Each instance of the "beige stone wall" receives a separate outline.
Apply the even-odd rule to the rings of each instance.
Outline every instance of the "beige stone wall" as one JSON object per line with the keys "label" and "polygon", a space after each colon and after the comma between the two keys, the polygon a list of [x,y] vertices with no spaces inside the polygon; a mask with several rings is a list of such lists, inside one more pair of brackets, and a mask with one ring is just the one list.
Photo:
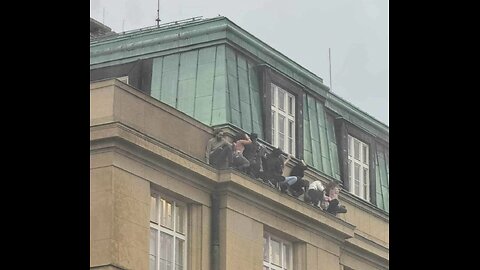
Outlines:
{"label": "beige stone wall", "polygon": [[355,205],[342,200],[342,203],[347,207],[348,211],[347,213],[338,215],[339,217],[347,222],[356,225],[356,230],[361,232],[370,237],[372,240],[381,241],[382,245],[388,246],[389,240],[389,223],[383,218],[373,215],[367,211]]}
{"label": "beige stone wall", "polygon": [[[263,253],[263,232],[268,231],[293,243],[294,270],[331,269],[340,270],[343,264],[353,269],[387,269],[379,266],[388,258],[388,220],[377,216],[348,200],[341,199],[349,211],[336,217],[331,216],[288,196],[235,172],[224,171],[220,173],[202,162],[207,140],[211,137],[210,129],[169,107],[139,93],[120,82],[105,81],[91,84],[91,126],[90,199],[90,264],[92,269],[148,269],[150,192],[152,188],[188,204],[187,270],[211,270],[211,222],[210,195],[215,187],[220,185],[220,270],[247,269],[262,269]],[[361,257],[372,257],[366,260]]]}
{"label": "beige stone wall", "polygon": [[222,209],[220,218],[225,220],[226,226],[220,227],[220,231],[224,231],[223,237],[226,239],[220,239],[221,243],[226,243],[220,249],[221,257],[225,257],[225,264],[221,265],[220,269],[238,270],[251,269],[261,269],[263,258],[263,225],[260,223],[250,218],[229,209]]}
{"label": "beige stone wall", "polygon": [[91,266],[114,265],[126,269],[148,269],[149,205],[150,199],[149,182],[114,166],[106,167],[92,168],[90,178],[90,224],[91,251],[90,262]]}
{"label": "beige stone wall", "polygon": [[90,115],[92,125],[114,121],[118,121],[137,130],[141,130],[143,134],[154,138],[174,148],[184,152],[204,162],[205,158],[206,142],[212,137],[211,128],[187,116],[173,108],[160,102],[133,89],[127,85],[116,80],[114,81],[102,81],[91,84],[90,90]]}

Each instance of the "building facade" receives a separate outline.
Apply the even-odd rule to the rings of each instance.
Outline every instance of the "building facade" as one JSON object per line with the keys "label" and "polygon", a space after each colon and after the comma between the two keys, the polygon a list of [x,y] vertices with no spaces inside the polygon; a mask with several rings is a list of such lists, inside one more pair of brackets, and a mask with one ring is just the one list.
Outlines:
{"label": "building facade", "polygon": [[[91,38],[90,135],[91,142],[90,209],[90,263],[92,269],[211,269],[220,270],[243,269],[388,269],[389,255],[389,174],[388,127],[334,94],[318,77],[239,27],[225,17],[210,19],[196,18],[128,32],[114,36],[98,36]],[[218,170],[205,163],[206,142],[213,136],[213,128],[221,129],[231,136],[240,131],[257,133],[261,142],[269,149],[279,147],[295,157],[287,164],[284,175],[302,159],[309,165],[304,178],[311,181],[338,181],[342,183],[340,200],[348,209],[347,213],[335,216],[270,187],[235,170]]]}

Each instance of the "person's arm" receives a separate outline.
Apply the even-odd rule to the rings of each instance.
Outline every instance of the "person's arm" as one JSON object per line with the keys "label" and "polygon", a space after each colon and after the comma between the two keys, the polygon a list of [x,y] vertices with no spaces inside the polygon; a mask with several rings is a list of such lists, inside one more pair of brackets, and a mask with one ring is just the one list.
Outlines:
{"label": "person's arm", "polygon": [[238,140],[237,142],[239,142],[243,144],[244,145],[249,144],[253,143],[252,142],[248,135],[245,135],[246,139],[242,140]]}
{"label": "person's arm", "polygon": [[292,156],[290,153],[285,161],[284,160],[283,166],[287,166],[286,165],[291,158]]}

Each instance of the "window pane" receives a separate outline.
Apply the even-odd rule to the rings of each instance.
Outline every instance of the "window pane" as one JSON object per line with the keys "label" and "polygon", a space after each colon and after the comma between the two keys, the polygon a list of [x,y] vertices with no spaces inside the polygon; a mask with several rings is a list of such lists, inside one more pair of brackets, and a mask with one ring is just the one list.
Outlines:
{"label": "window pane", "polygon": [[280,147],[283,151],[285,148],[284,142],[285,138],[285,117],[279,114],[278,117],[278,138],[279,140],[278,145],[279,149]]}
{"label": "window pane", "polygon": [[364,164],[368,164],[368,152],[367,147],[366,145],[362,145],[363,161]]}
{"label": "window pane", "polygon": [[367,193],[368,195],[368,183],[369,181],[368,170],[369,169],[365,168],[363,170],[363,175],[364,191],[363,198],[366,199],[368,198]]}
{"label": "window pane", "polygon": [[291,115],[295,114],[293,112],[293,102],[294,102],[292,97],[290,96],[288,96],[288,113]]}
{"label": "window pane", "polygon": [[278,107],[281,111],[285,111],[285,92],[283,90],[279,89],[278,90]]}
{"label": "window pane", "polygon": [[275,146],[276,146],[276,131],[275,133],[276,120],[275,116],[276,114],[273,110],[272,112],[271,122],[272,124],[272,145]]}
{"label": "window pane", "polygon": [[293,121],[289,120],[288,123],[288,137],[293,138],[293,134],[294,128]]}
{"label": "window pane", "polygon": [[351,161],[349,158],[348,163],[348,177],[349,181],[351,181],[352,171]]}
{"label": "window pane", "polygon": [[263,255],[264,261],[269,262],[269,251],[268,236],[266,235],[265,234],[263,239],[264,241],[264,253]]}
{"label": "window pane", "polygon": [[354,194],[358,196],[360,196],[360,192],[359,190],[360,186],[360,182],[358,181],[354,181],[354,186],[355,184],[354,189]]}
{"label": "window pane", "polygon": [[290,247],[291,246],[283,244],[284,248],[284,263],[283,265],[284,269],[291,269],[289,268],[290,266]]}
{"label": "window pane", "polygon": [[158,215],[157,200],[154,194],[151,195],[150,210],[150,221],[154,222],[158,224]]}
{"label": "window pane", "polygon": [[356,140],[353,141],[354,145],[354,157],[355,159],[360,160],[360,143]]}
{"label": "window pane", "polygon": [[162,208],[161,219],[161,225],[171,229],[173,230],[173,221],[172,217],[173,211],[173,203],[162,198],[161,201]]}
{"label": "window pane", "polygon": [[175,255],[176,253],[175,264],[175,270],[183,270],[183,266],[184,264],[183,260],[184,254],[184,240],[182,240],[178,238],[176,238],[176,250]]}
{"label": "window pane", "polygon": [[173,236],[169,235],[162,232],[160,234],[160,269],[163,270],[173,270]]}
{"label": "window pane", "polygon": [[273,239],[271,239],[271,246],[270,244],[271,250],[271,263],[281,266],[280,263],[281,263],[280,258],[280,243],[277,241]]}
{"label": "window pane", "polygon": [[352,138],[349,134],[348,137],[348,154],[349,156],[353,156],[352,153],[353,153],[352,142]]}
{"label": "window pane", "polygon": [[275,99],[275,87],[272,83],[271,86],[271,104],[274,108],[276,106]]}
{"label": "window pane", "polygon": [[359,164],[354,162],[354,180],[359,181],[360,179],[360,166]]}
{"label": "window pane", "polygon": [[288,140],[288,153],[293,154],[293,141],[290,137]]}
{"label": "window pane", "polygon": [[184,234],[184,223],[185,211],[185,207],[181,205],[176,204],[176,230],[179,234],[180,233]]}
{"label": "window pane", "polygon": [[157,248],[157,230],[152,228],[150,228],[150,240],[149,259],[149,265],[150,265],[149,269],[156,269],[156,265],[157,261],[156,262]]}

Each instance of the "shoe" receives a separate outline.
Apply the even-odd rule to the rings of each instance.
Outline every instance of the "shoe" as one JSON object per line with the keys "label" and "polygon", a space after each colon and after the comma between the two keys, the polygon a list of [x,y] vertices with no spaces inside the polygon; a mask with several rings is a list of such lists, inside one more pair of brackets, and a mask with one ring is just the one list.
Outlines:
{"label": "shoe", "polygon": [[276,188],[275,185],[268,180],[264,183],[273,188]]}
{"label": "shoe", "polygon": [[339,213],[347,213],[347,208],[346,210],[345,206],[342,206],[338,207],[338,208],[336,212]]}

